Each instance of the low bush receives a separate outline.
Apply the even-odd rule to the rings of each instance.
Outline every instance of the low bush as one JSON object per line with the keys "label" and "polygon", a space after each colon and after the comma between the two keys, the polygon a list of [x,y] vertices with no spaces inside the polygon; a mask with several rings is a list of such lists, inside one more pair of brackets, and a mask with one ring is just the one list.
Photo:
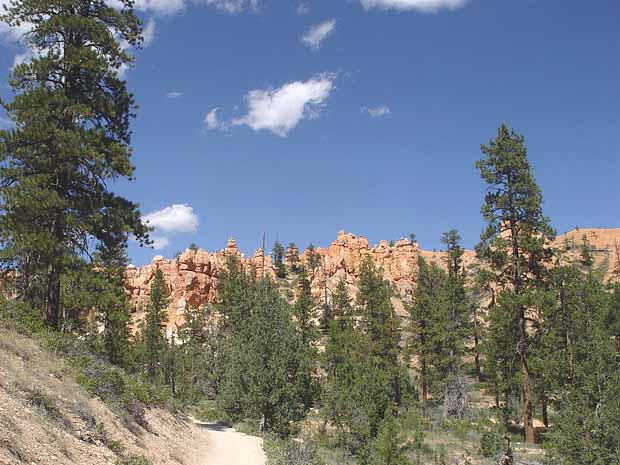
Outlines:
{"label": "low bush", "polygon": [[493,431],[489,431],[482,434],[480,441],[480,454],[484,457],[489,458],[496,457],[501,452],[503,444],[503,438],[501,434],[497,432]]}
{"label": "low bush", "polygon": [[264,447],[267,457],[267,465],[324,465],[324,463],[319,457],[316,449],[310,442],[300,442],[289,440],[283,440],[272,436],[265,438]]}

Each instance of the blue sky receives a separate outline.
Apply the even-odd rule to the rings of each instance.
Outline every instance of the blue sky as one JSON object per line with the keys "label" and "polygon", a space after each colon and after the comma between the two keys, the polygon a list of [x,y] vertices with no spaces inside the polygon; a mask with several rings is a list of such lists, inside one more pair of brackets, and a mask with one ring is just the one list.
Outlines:
{"label": "blue sky", "polygon": [[[340,229],[367,236],[372,243],[416,233],[423,248],[439,248],[442,231],[459,228],[466,246],[474,246],[482,227],[479,211],[485,189],[473,165],[480,156],[479,146],[491,139],[502,121],[525,135],[536,177],[544,192],[546,214],[560,233],[575,227],[620,227],[620,3],[616,0],[334,0],[140,0],[137,4],[149,30],[148,46],[137,53],[135,67],[125,74],[140,106],[134,127],[136,181],[117,183],[114,188],[141,204],[142,213],[150,215],[161,250],[129,248],[133,263],[142,264],[158,253],[170,256],[192,242],[210,250],[222,248],[229,236],[235,236],[242,250],[249,253],[259,246],[263,231],[270,245],[277,236],[284,243],[328,245]],[[17,55],[24,53],[11,31],[0,28],[0,72],[4,81]],[[0,96],[10,100],[11,92],[4,84]]]}

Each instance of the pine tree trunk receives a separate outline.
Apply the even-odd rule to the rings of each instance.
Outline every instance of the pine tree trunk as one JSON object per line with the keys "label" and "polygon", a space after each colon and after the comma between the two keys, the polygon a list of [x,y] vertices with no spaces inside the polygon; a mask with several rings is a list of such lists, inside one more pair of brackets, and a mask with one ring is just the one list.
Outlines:
{"label": "pine tree trunk", "polygon": [[543,396],[542,401],[542,414],[543,422],[545,429],[549,429],[548,409],[548,403],[546,397]]}
{"label": "pine tree trunk", "polygon": [[421,367],[422,389],[422,399],[425,406],[428,402],[428,396],[427,375],[427,370],[426,361],[423,359],[421,362]]}
{"label": "pine tree trunk", "polygon": [[61,286],[61,265],[52,265],[48,279],[47,293],[46,305],[45,305],[43,318],[46,324],[51,328],[55,330],[59,330],[60,320],[60,308]]}
{"label": "pine tree trunk", "polygon": [[530,375],[527,361],[528,349],[528,339],[526,331],[525,310],[520,307],[519,314],[519,345],[520,365],[523,379],[522,382],[523,408],[524,407],[523,419],[525,434],[525,439],[527,443],[535,443],[535,433],[533,425],[533,412],[531,388]]}
{"label": "pine tree trunk", "polygon": [[474,337],[474,345],[475,361],[475,365],[476,375],[478,382],[482,382],[483,381],[482,376],[480,359],[479,342],[479,341],[477,330],[477,328]]}

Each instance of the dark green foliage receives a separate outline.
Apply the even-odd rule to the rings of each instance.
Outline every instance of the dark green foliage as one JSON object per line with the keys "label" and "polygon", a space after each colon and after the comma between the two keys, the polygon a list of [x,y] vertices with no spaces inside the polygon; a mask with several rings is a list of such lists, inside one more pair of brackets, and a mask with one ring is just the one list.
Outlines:
{"label": "dark green foliage", "polygon": [[582,238],[582,242],[580,250],[581,265],[590,270],[593,265],[592,249],[585,233]]}
{"label": "dark green foliage", "polygon": [[168,304],[167,290],[163,273],[159,268],[155,272],[151,285],[150,302],[147,308],[145,322],[141,335],[143,340],[144,348],[144,352],[143,356],[147,371],[151,377],[156,377],[161,375],[162,371],[162,361],[164,353],[167,348],[167,343],[165,335],[165,328],[167,320],[167,315],[166,311]]}
{"label": "dark green foliage", "polygon": [[291,318],[291,312],[287,303],[283,300],[274,284],[266,279],[250,281],[226,294],[230,300],[223,299],[222,304],[229,316],[245,312],[245,317],[228,326],[225,335],[224,371],[218,394],[218,405],[234,419],[250,419],[260,425],[260,429],[287,435],[291,422],[302,419],[307,408],[305,404],[307,397],[305,378],[307,374],[307,348]]}
{"label": "dark green foliage", "polygon": [[0,17],[10,26],[32,23],[32,30],[22,39],[31,49],[46,50],[30,62],[18,65],[11,72],[10,83],[15,92],[14,101],[1,104],[15,125],[13,129],[0,131],[0,196],[3,208],[0,224],[1,259],[5,267],[17,271],[19,277],[15,283],[18,294],[32,306],[43,310],[43,320],[52,328],[60,329],[62,316],[62,278],[75,259],[89,255],[96,247],[103,250],[125,248],[130,233],[140,241],[146,241],[146,232],[136,205],[110,191],[109,186],[115,179],[132,177],[129,121],[135,106],[132,95],[127,92],[125,82],[119,79],[117,70],[133,60],[119,44],[120,40],[132,46],[139,46],[142,40],[140,22],[133,13],[131,2],[121,0],[117,9],[97,0],[73,1],[15,1]]}
{"label": "dark green foliage", "polygon": [[274,244],[272,251],[273,256],[272,261],[273,259],[273,264],[275,268],[277,277],[280,278],[286,278],[286,267],[284,263],[284,258],[285,252],[284,248],[280,242],[276,241]]}
{"label": "dark green foliage", "polygon": [[292,313],[298,329],[300,339],[303,345],[303,349],[299,378],[299,382],[303,384],[304,405],[308,408],[312,406],[319,393],[319,387],[316,380],[317,345],[320,335],[319,329],[316,324],[317,318],[317,307],[312,298],[310,283],[306,274],[304,270],[300,274],[298,282],[299,290],[299,295],[292,308]]}
{"label": "dark green foliage", "polygon": [[205,397],[212,398],[216,395],[222,370],[223,344],[221,327],[217,324],[213,310],[208,307],[201,307],[197,309],[189,309],[185,315],[185,323],[179,330],[178,342],[181,344],[177,351],[178,377],[178,396],[192,402],[198,402]]}
{"label": "dark green foliage", "polygon": [[313,272],[319,267],[321,266],[321,257],[316,251],[314,246],[311,242],[307,248],[307,262],[306,262],[309,269]]}
{"label": "dark green foliage", "polygon": [[419,269],[417,289],[412,303],[408,308],[410,315],[410,350],[418,359],[418,369],[421,380],[422,401],[427,402],[430,393],[438,394],[443,390],[441,365],[443,360],[439,357],[443,351],[443,344],[446,329],[445,318],[448,314],[445,310],[448,306],[446,287],[447,275],[436,263],[430,263],[420,256],[418,262]]}
{"label": "dark green foliage", "polygon": [[475,163],[488,190],[481,211],[487,226],[483,232],[477,250],[479,257],[487,262],[495,274],[495,281],[502,293],[507,294],[502,306],[492,307],[491,312],[502,311],[508,314],[502,319],[514,322],[512,331],[517,339],[522,389],[525,437],[528,442],[534,442],[533,409],[529,364],[530,348],[530,334],[527,329],[526,311],[532,302],[532,295],[541,285],[553,252],[547,242],[554,237],[554,233],[542,211],[542,194],[534,178],[528,158],[523,136],[517,134],[503,124],[498,130],[496,138],[480,148],[485,157]]}
{"label": "dark green foliage", "polygon": [[377,465],[411,465],[412,463],[409,459],[409,451],[411,448],[408,443],[406,436],[403,432],[400,424],[393,414],[389,413],[383,421],[376,438],[373,442],[371,459],[370,463]]}
{"label": "dark green foliage", "polygon": [[403,403],[404,393],[408,391],[408,380],[399,358],[399,322],[390,301],[391,291],[382,278],[380,270],[376,270],[368,259],[362,267],[357,307],[353,310],[344,281],[339,283],[332,299],[333,320],[330,327],[325,356],[325,369],[327,377],[323,400],[323,415],[335,428],[338,443],[347,450],[358,455],[361,462],[366,464],[370,459],[371,445],[384,419],[393,405]]}
{"label": "dark green foliage", "polygon": [[[287,258],[287,262],[286,264],[293,273],[297,273],[298,272],[300,268],[299,263],[299,258],[297,254],[292,254],[285,258]],[[291,251],[298,251],[298,249],[295,243],[291,242],[288,246],[288,250]]]}
{"label": "dark green foliage", "polygon": [[504,440],[501,434],[497,432],[493,431],[487,431],[482,434],[480,438],[480,454],[484,457],[490,458],[497,457],[502,450],[504,444]]}

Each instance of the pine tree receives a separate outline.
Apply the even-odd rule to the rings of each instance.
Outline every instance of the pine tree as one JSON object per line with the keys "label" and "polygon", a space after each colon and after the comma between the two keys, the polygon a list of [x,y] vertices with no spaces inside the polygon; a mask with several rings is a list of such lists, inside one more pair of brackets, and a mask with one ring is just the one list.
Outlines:
{"label": "pine tree", "polygon": [[403,432],[400,424],[391,411],[383,421],[379,430],[377,437],[373,442],[373,450],[371,463],[374,465],[411,465],[412,463],[408,457],[410,448],[407,442],[406,436]]}
{"label": "pine tree", "polygon": [[443,342],[444,350],[442,357],[444,379],[445,385],[443,418],[450,416],[459,418],[463,417],[466,401],[465,386],[461,374],[462,359],[465,354],[466,344],[469,333],[469,316],[467,312],[467,302],[465,286],[466,279],[462,259],[464,252],[460,244],[461,238],[457,230],[453,229],[443,234],[441,241],[446,245],[448,272],[446,283],[446,312],[441,323],[444,327],[439,330],[445,334]]}
{"label": "pine tree", "polygon": [[292,273],[297,273],[299,270],[299,258],[297,254],[298,248],[294,242],[290,242],[287,250],[292,252],[295,251],[295,253],[287,256],[287,264]]}
{"label": "pine tree", "polygon": [[284,256],[285,252],[284,248],[280,242],[276,241],[274,244],[272,251],[273,255],[273,264],[275,268],[277,277],[280,278],[284,278],[286,275],[286,268],[284,262]]}
{"label": "pine tree", "polygon": [[442,378],[439,361],[443,352],[443,343],[445,335],[445,329],[442,324],[443,318],[446,314],[447,302],[446,284],[447,278],[446,273],[434,262],[429,263],[420,255],[418,261],[418,278],[417,287],[412,303],[407,307],[410,315],[410,330],[411,338],[409,344],[409,349],[417,358],[421,381],[422,401],[427,404],[431,392],[437,393],[441,390],[441,386],[437,386]]}
{"label": "pine tree", "polygon": [[[291,318],[291,309],[280,295],[275,284],[267,279],[245,282],[239,303],[248,310],[246,319],[242,324],[228,328],[223,365],[224,371],[218,393],[218,405],[234,419],[250,419],[256,421],[262,430],[287,435],[290,429],[290,422],[300,420],[306,412],[305,397],[306,351],[300,335]],[[225,307],[232,304],[225,300],[221,303]]]}
{"label": "pine tree", "polygon": [[99,0],[73,0],[65,1],[19,0],[12,3],[0,18],[10,26],[30,24],[31,28],[23,39],[30,48],[39,52],[31,62],[18,65],[11,72],[10,83],[15,93],[13,102],[1,104],[15,125],[14,129],[0,131],[0,196],[4,212],[0,219],[0,241],[3,247],[2,261],[21,276],[19,293],[33,306],[42,308],[44,322],[55,330],[61,327],[62,279],[69,264],[77,257],[87,256],[99,244],[125,247],[130,233],[143,242],[148,238],[136,205],[109,190],[109,185],[118,178],[132,179],[129,120],[135,107],[133,98],[117,73],[120,68],[131,63],[132,58],[119,42],[138,47],[142,40],[140,22],[134,14],[131,0],[120,0],[116,9]]}
{"label": "pine tree", "polygon": [[378,434],[381,424],[393,405],[403,404],[403,392],[409,392],[405,371],[401,364],[398,344],[399,338],[399,322],[390,301],[391,290],[382,278],[381,272],[375,269],[371,261],[367,260],[362,266],[357,304],[353,309],[344,281],[340,281],[333,295],[332,304],[334,318],[330,327],[325,356],[325,370],[327,374],[323,410],[324,418],[335,427],[338,441],[340,445],[358,456],[360,463],[367,464],[371,459],[371,444]]}
{"label": "pine tree", "polygon": [[178,338],[181,350],[179,355],[181,367],[179,389],[183,398],[196,402],[205,396],[213,398],[217,392],[223,368],[222,363],[224,344],[223,334],[221,330],[221,326],[217,324],[217,318],[213,309],[206,306],[191,308],[186,311],[184,324],[179,328]]}
{"label": "pine tree", "polygon": [[545,271],[545,264],[549,262],[551,253],[547,243],[555,235],[542,211],[542,194],[533,176],[523,137],[513,132],[505,124],[498,129],[497,137],[481,149],[485,157],[476,163],[482,178],[488,185],[487,192],[481,211],[487,227],[482,234],[478,252],[480,257],[488,261],[496,274],[496,281],[503,291],[512,295],[503,301],[511,305],[496,307],[512,314],[514,318],[514,331],[518,338],[518,347],[522,384],[522,395],[524,406],[524,424],[526,441],[531,443],[535,441],[530,373],[528,364],[530,340],[527,329],[527,310],[528,292],[541,284],[541,277]]}
{"label": "pine tree", "polygon": [[155,379],[160,372],[161,368],[162,357],[167,346],[165,331],[167,315],[166,311],[168,303],[167,291],[163,273],[159,268],[155,272],[151,285],[150,296],[150,302],[148,307],[142,336],[144,340],[145,352],[144,356],[148,374]]}
{"label": "pine tree", "polygon": [[307,248],[307,258],[306,260],[308,268],[314,273],[317,268],[321,266],[321,256],[317,253],[314,245],[311,242]]}
{"label": "pine tree", "polygon": [[318,386],[316,380],[317,343],[320,336],[319,331],[316,325],[317,315],[317,308],[315,303],[312,298],[310,284],[306,272],[302,271],[299,277],[298,282],[300,293],[293,306],[292,311],[303,347],[303,351],[301,360],[302,364],[299,380],[303,385],[303,399],[304,405],[308,408],[312,406],[318,394]]}
{"label": "pine tree", "polygon": [[592,249],[585,233],[582,238],[582,243],[580,249],[580,262],[586,269],[590,270],[593,265]]}

